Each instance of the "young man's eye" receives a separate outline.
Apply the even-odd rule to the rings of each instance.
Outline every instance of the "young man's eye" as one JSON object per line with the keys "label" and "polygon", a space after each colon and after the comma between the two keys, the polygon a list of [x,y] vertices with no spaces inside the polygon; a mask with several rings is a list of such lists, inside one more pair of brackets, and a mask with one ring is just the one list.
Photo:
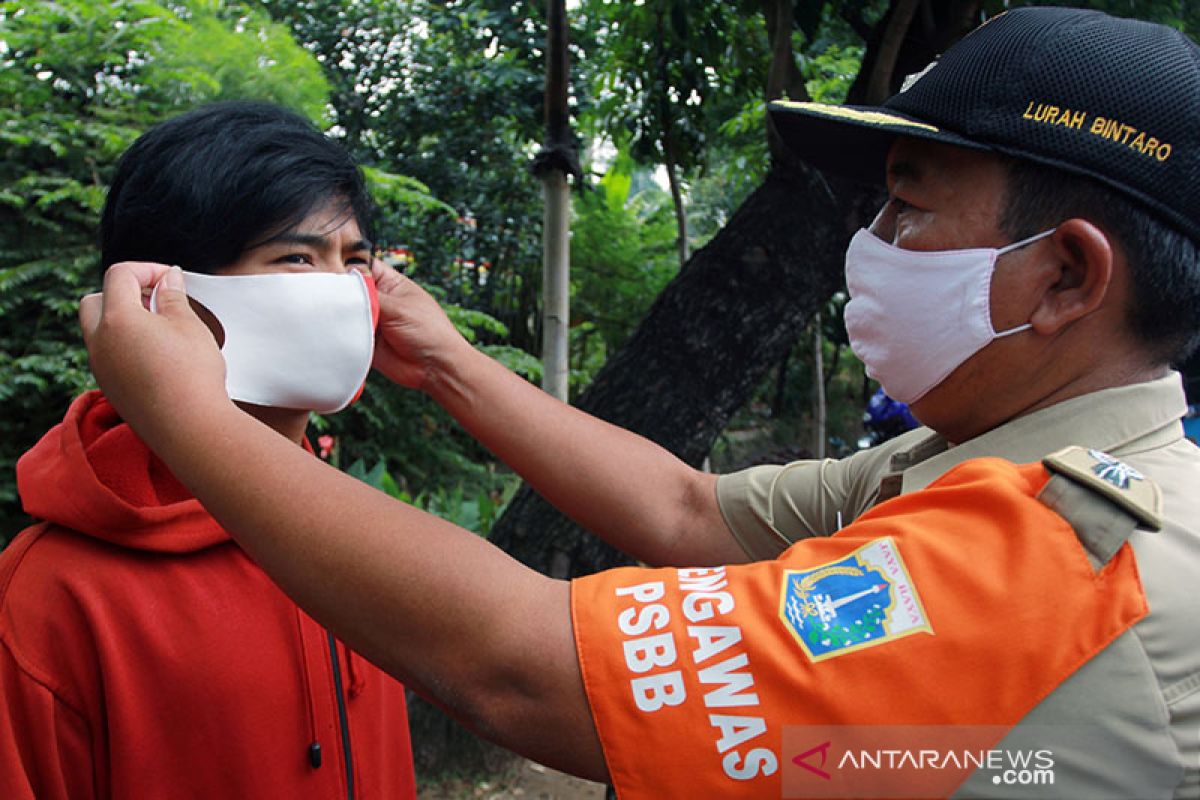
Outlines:
{"label": "young man's eye", "polygon": [[313,260],[309,255],[301,253],[294,253],[292,254],[288,254],[278,259],[282,262],[292,264],[313,266]]}

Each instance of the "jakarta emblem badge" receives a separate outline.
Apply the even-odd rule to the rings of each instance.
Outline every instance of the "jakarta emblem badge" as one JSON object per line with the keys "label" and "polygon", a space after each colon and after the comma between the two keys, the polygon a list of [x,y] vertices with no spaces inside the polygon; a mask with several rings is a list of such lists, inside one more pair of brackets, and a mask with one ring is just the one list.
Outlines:
{"label": "jakarta emblem badge", "polygon": [[779,618],[809,658],[815,662],[891,641],[914,633],[933,632],[913,582],[892,538],[884,537],[864,545],[840,560],[805,570],[785,570]]}

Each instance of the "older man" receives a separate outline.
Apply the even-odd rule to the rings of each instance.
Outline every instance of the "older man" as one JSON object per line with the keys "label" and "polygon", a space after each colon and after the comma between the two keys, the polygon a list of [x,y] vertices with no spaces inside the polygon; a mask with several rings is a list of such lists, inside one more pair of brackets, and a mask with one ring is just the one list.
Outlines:
{"label": "older man", "polygon": [[[697,473],[652,444],[551,400],[468,348],[429,298],[397,274],[376,268],[383,317],[376,366],[401,384],[424,389],[562,510],[646,562],[676,568],[617,570],[566,584],[535,575],[482,542],[297,455],[223,399],[220,359],[184,302],[179,273],[148,264],[119,265],[81,311],[97,376],[120,411],[286,591],[385,668],[435,696],[497,741],[582,775],[612,778],[622,796],[908,796],[1014,794],[1013,785],[1052,783],[1049,796],[1168,797],[1200,793],[1200,647],[1193,633],[1200,601],[1189,589],[1200,576],[1196,499],[1200,453],[1182,437],[1183,394],[1170,364],[1192,349],[1200,321],[1199,56],[1196,44],[1168,28],[1078,10],[1024,9],[999,16],[968,36],[882,109],[832,109],[784,103],[771,107],[776,125],[803,154],[835,169],[875,168],[886,175],[891,198],[871,228],[856,235],[847,254],[849,334],[870,371],[930,427],[843,462],[800,463],[717,478]],[[160,281],[158,317],[140,308],[141,289]],[[286,488],[297,501],[279,509],[258,502]],[[238,451],[240,471],[215,453]]]}

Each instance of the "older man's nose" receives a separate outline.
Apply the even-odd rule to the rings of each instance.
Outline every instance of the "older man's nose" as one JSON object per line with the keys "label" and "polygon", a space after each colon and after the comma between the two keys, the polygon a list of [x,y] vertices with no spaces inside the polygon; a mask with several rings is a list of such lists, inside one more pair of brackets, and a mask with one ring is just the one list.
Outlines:
{"label": "older man's nose", "polygon": [[897,205],[895,201],[889,200],[879,211],[869,227],[870,232],[883,241],[894,244],[896,228]]}

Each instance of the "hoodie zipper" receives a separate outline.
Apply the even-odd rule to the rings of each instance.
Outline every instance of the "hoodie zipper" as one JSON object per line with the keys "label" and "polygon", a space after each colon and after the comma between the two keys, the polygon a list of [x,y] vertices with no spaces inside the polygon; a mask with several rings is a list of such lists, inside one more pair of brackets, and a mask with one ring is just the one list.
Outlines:
{"label": "hoodie zipper", "polygon": [[337,642],[332,632],[328,632],[328,640],[333,671],[335,694],[337,702],[340,731],[345,758],[347,791],[347,800],[353,800],[354,796],[353,762],[352,758],[348,716],[342,678],[341,667],[337,651]]}

